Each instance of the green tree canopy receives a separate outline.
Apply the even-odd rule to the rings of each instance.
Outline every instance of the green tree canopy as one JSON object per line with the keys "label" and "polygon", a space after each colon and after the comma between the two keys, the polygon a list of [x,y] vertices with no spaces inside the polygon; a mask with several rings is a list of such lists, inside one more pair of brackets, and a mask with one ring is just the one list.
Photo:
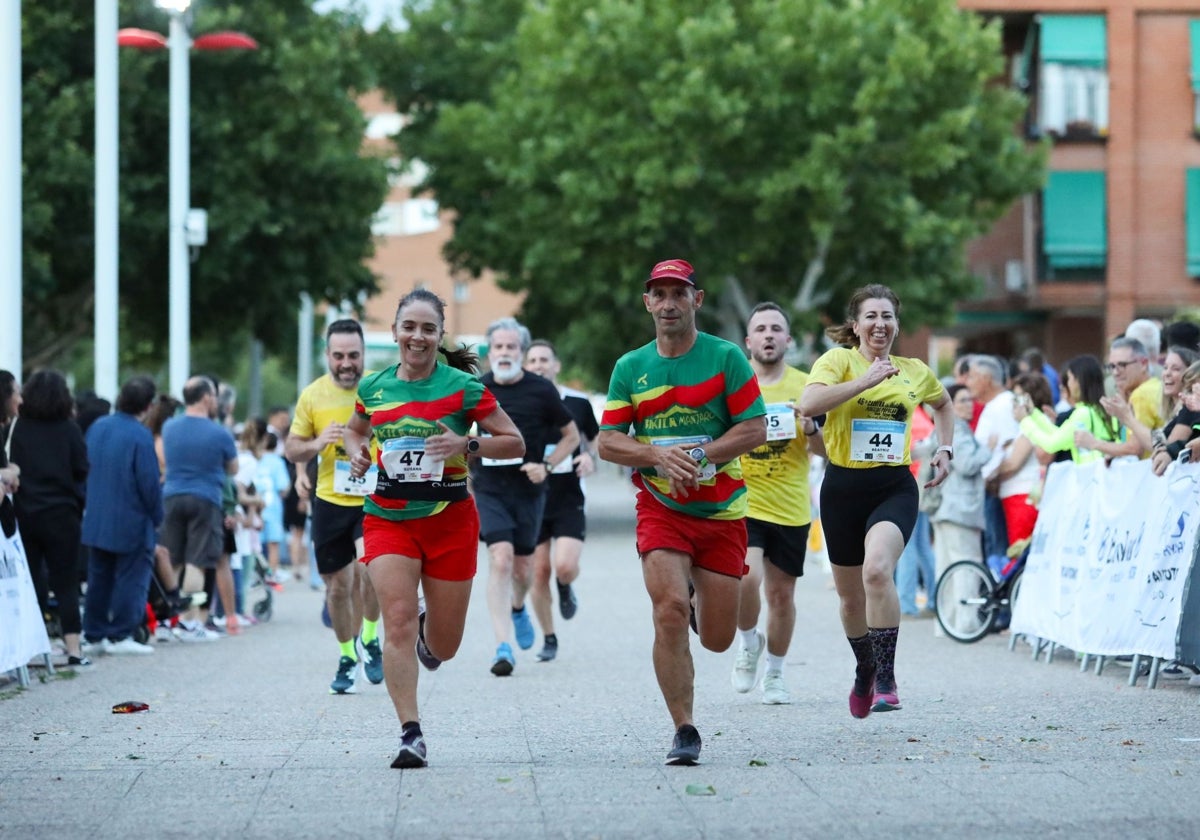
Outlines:
{"label": "green tree canopy", "polygon": [[[363,261],[372,254],[371,221],[387,193],[388,162],[362,153],[364,119],[354,96],[375,86],[370,39],[356,14],[316,15],[309,0],[258,2],[208,0],[196,4],[192,35],[231,29],[249,34],[261,45],[256,52],[191,52],[191,204],[209,212],[209,239],[192,264],[192,336],[199,346],[249,332],[273,347],[294,336],[298,293],[308,291],[318,300],[342,301],[373,291],[376,282]],[[68,366],[72,349],[92,332],[93,228],[94,25],[91,4],[23,3],[24,355],[28,366]],[[120,50],[120,285],[122,366],[154,370],[165,368],[168,302],[168,53]],[[149,0],[121,0],[119,25],[167,33],[168,17]],[[232,361],[215,371],[224,375],[238,366]],[[244,341],[227,352],[241,353]]]}
{"label": "green tree canopy", "polygon": [[[563,356],[589,369],[601,384],[617,354],[648,337],[650,326],[638,298],[647,269],[660,258],[686,257],[717,304],[714,326],[735,335],[753,302],[773,298],[813,324],[822,316],[840,320],[848,294],[866,282],[886,282],[902,297],[907,327],[947,318],[954,300],[973,292],[964,268],[963,245],[987,229],[1017,197],[1040,185],[1042,152],[1028,149],[1015,131],[1025,105],[1018,95],[993,82],[1002,70],[999,28],[945,0],[554,0],[500,4],[467,0],[413,1],[384,85],[414,120],[398,139],[404,156],[429,165],[425,186],[458,218],[447,256],[462,271],[496,270],[506,288],[529,291],[523,314],[535,332],[557,337]],[[449,67],[472,68],[451,80],[433,70],[440,59]]]}

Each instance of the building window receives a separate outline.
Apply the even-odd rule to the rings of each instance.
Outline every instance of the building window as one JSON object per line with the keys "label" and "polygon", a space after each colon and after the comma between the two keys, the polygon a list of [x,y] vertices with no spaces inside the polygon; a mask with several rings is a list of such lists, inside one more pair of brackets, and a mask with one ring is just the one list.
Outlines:
{"label": "building window", "polygon": [[438,215],[439,210],[437,202],[431,199],[409,199],[401,202],[386,202],[377,213],[372,222],[372,234],[379,237],[417,235],[436,231],[440,226]]}
{"label": "building window", "polygon": [[403,127],[403,119],[401,115],[396,113],[378,113],[370,116],[364,134],[367,139],[387,139],[395,136]]}
{"label": "building window", "polygon": [[1191,85],[1194,97],[1193,131],[1200,138],[1200,20],[1191,20],[1190,25],[1191,63]]}
{"label": "building window", "polygon": [[1106,228],[1106,179],[1104,171],[1058,171],[1049,173],[1042,199],[1043,249],[1048,279],[1093,278],[1106,267],[1107,251]]}
{"label": "building window", "polygon": [[1044,15],[1039,17],[1037,55],[1036,134],[1048,134],[1059,139],[1095,139],[1108,136],[1108,91],[1106,21],[1103,15]]}
{"label": "building window", "polygon": [[1186,259],[1188,276],[1194,278],[1200,278],[1200,169],[1188,169],[1186,173]]}

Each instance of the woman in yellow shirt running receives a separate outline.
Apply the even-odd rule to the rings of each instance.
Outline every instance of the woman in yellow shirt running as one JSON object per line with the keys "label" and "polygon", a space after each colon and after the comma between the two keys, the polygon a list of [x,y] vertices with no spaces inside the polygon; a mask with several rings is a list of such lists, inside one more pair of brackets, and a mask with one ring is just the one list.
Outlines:
{"label": "woman in yellow shirt running", "polygon": [[828,351],[815,362],[801,400],[801,413],[807,416],[827,415],[824,436],[829,459],[821,489],[822,524],[839,599],[842,622],[857,663],[855,681],[848,700],[852,716],[864,719],[871,711],[899,710],[894,665],[901,610],[893,578],[898,559],[914,528],[918,510],[918,490],[909,466],[913,414],[919,404],[931,407],[938,447],[930,461],[935,476],[925,487],[936,487],[948,477],[953,451],[954,414],[951,401],[936,375],[920,360],[890,355],[899,330],[900,301],[887,286],[875,284],[859,288],[849,300],[847,321],[826,331],[830,339],[843,346]]}

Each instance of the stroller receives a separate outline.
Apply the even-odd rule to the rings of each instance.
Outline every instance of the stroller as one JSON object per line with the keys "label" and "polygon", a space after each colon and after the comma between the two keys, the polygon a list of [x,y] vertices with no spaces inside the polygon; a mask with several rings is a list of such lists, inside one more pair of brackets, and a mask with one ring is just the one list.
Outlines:
{"label": "stroller", "polygon": [[204,593],[172,596],[155,570],[151,576],[146,608],[146,618],[134,633],[134,640],[144,644],[153,636],[159,625],[173,625],[178,617],[194,606],[198,606],[204,602]]}
{"label": "stroller", "polygon": [[252,616],[259,622],[269,621],[273,615],[273,603],[274,591],[282,589],[282,585],[272,579],[269,566],[265,557],[260,552],[247,557],[243,556],[243,574],[246,578],[247,597],[252,597],[253,590],[261,590],[261,596],[250,608]]}

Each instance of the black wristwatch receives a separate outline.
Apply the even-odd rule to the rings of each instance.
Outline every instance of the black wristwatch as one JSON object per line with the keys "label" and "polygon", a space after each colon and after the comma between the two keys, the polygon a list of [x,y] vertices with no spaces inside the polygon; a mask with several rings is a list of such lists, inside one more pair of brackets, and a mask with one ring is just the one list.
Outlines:
{"label": "black wristwatch", "polygon": [[480,449],[480,439],[473,437],[468,437],[467,439],[466,450],[467,454],[477,454]]}

